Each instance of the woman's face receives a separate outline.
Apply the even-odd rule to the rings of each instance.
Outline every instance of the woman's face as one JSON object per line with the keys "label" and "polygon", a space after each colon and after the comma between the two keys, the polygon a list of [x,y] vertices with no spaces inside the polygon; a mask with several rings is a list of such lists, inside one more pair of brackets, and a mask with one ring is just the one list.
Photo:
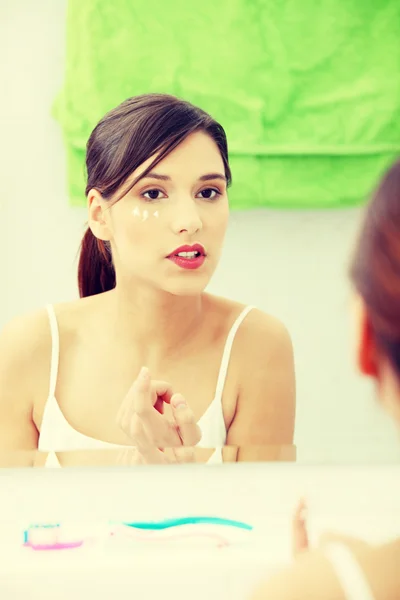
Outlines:
{"label": "woman's face", "polygon": [[[223,161],[218,148],[212,138],[203,132],[196,132],[189,136],[142,179],[119,201],[112,205],[102,202],[100,213],[108,233],[107,237],[111,243],[118,284],[142,282],[155,288],[177,295],[198,295],[205,289],[218,264],[228,223],[229,209]],[[129,176],[127,184],[141,174],[155,158],[151,157]],[[90,214],[99,221],[99,210],[91,205]]]}

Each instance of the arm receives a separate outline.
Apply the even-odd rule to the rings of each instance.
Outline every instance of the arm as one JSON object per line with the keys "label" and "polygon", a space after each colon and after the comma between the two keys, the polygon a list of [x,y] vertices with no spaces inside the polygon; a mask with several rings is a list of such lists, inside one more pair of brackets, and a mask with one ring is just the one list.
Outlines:
{"label": "arm", "polygon": [[255,311],[244,321],[242,331],[238,333],[237,362],[240,373],[239,391],[235,416],[228,432],[227,445],[239,447],[237,461],[277,460],[284,461],[294,461],[296,457],[296,450],[293,444],[296,405],[295,400],[295,376],[293,350],[290,337],[285,327],[278,321],[260,311]]}
{"label": "arm", "polygon": [[33,421],[33,385],[35,381],[32,377],[37,367],[38,349],[38,342],[43,334],[43,315],[31,315],[11,321],[0,334],[0,465],[5,466],[27,466],[32,464],[38,441],[38,432]]}

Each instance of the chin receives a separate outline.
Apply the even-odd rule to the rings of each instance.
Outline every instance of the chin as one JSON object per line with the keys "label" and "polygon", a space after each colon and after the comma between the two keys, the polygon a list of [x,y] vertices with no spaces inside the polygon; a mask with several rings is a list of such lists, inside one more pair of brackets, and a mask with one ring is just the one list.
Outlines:
{"label": "chin", "polygon": [[177,297],[193,297],[200,296],[205,290],[205,286],[182,286],[167,290],[171,294]]}
{"label": "chin", "polygon": [[169,293],[175,296],[198,296],[202,294],[207,286],[209,282],[209,278],[200,277],[196,280],[194,279],[191,281],[170,282],[166,285],[164,289]]}

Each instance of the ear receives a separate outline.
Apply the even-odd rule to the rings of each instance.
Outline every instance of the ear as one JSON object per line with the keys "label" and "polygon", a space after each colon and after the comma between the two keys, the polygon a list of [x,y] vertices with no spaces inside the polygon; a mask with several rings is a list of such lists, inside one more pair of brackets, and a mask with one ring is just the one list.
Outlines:
{"label": "ear", "polygon": [[358,368],[362,374],[374,378],[378,379],[378,362],[377,357],[378,355],[376,345],[373,334],[371,325],[365,305],[362,300],[359,299],[355,310],[356,314],[356,358]]}
{"label": "ear", "polygon": [[91,189],[87,195],[89,219],[88,224],[94,235],[99,239],[105,241],[110,241],[111,237],[111,231],[109,225],[109,218],[108,203],[104,200],[99,192],[95,189]]}

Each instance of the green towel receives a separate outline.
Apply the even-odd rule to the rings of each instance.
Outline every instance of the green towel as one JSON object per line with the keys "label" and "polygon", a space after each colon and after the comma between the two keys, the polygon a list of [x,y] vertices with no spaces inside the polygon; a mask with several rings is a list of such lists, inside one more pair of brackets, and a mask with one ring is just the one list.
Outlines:
{"label": "green towel", "polygon": [[98,120],[110,109],[128,97],[149,92],[171,93],[197,104],[222,123],[227,133],[233,177],[230,199],[233,208],[282,207],[295,208],[344,206],[362,202],[380,174],[400,152],[400,0],[232,0],[204,0],[196,4],[187,0],[69,0],[67,20],[67,46],[65,83],[54,105],[54,114],[62,126],[67,152],[70,203],[83,205],[85,184],[84,157],[86,140]]}

